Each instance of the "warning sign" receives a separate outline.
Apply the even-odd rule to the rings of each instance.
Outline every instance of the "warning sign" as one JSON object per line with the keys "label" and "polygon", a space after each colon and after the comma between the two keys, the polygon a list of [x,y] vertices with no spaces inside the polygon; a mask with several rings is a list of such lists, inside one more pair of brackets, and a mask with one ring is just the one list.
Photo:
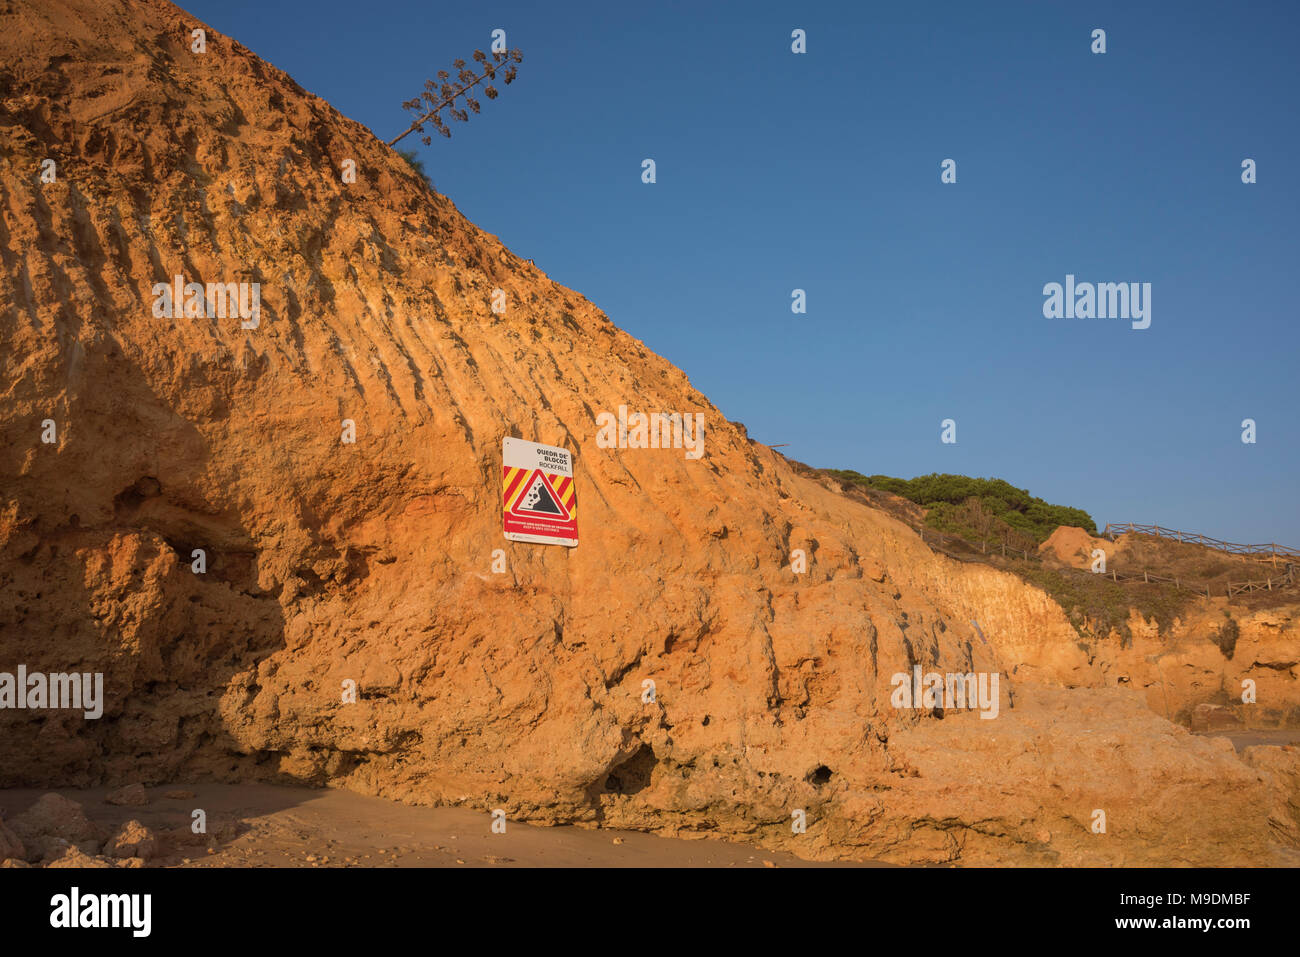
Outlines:
{"label": "warning sign", "polygon": [[558,544],[571,547],[578,545],[575,490],[572,457],[567,450],[506,437],[503,442],[503,522],[505,538],[512,541],[545,544]]}

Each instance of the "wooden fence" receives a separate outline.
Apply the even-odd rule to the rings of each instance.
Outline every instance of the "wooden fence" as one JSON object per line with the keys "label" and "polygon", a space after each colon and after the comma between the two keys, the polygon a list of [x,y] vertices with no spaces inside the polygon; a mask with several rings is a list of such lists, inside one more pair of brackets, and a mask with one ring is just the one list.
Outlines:
{"label": "wooden fence", "polygon": [[952,545],[960,544],[983,554],[999,554],[1005,557],[1019,558],[1023,560],[1041,562],[1041,558],[1036,552],[998,540],[987,540],[973,542],[952,533],[941,532],[923,526],[916,529],[923,540],[930,544],[936,544],[945,550]]}
{"label": "wooden fence", "polygon": [[1157,525],[1144,525],[1132,523],[1106,524],[1102,535],[1113,540],[1121,534],[1132,533],[1150,535],[1181,542],[1200,545],[1228,553],[1247,556],[1271,562],[1276,566],[1279,559],[1300,559],[1300,550],[1274,543],[1258,544],[1242,544],[1225,542],[1203,535],[1165,528]]}
{"label": "wooden fence", "polygon": [[[1009,546],[1003,541],[983,541],[975,543],[956,535],[922,527],[917,530],[923,541],[950,554],[949,548],[959,544],[985,555],[992,554],[1041,563],[1042,557],[1026,549]],[[1133,573],[1119,572],[1113,569],[1097,575],[1115,582],[1136,582],[1171,585],[1175,588],[1213,598],[1211,585],[1180,578],[1159,576],[1149,572]],[[1284,574],[1263,580],[1239,582],[1228,582],[1221,586],[1226,598],[1256,591],[1271,591],[1297,584],[1296,580],[1300,573],[1296,563],[1286,563]],[[1273,555],[1284,558],[1300,554],[1283,546],[1234,546],[1240,548],[1274,548]],[[1108,525],[1104,534],[1113,539],[1110,531],[1121,527],[1147,534],[1156,534],[1142,530],[1159,526],[1120,526]],[[1191,541],[1190,537],[1184,537],[1181,541]],[[1241,551],[1234,554],[1249,554]]]}
{"label": "wooden fence", "polygon": [[[1173,585],[1177,589],[1212,597],[1211,586],[1184,579],[1158,576],[1145,571],[1140,574],[1122,573],[1112,570],[1101,575],[1116,582],[1137,582]],[[1275,590],[1295,583],[1295,566],[1288,564],[1286,574],[1261,581],[1228,582],[1223,585],[1225,597],[1229,597],[1254,591]]]}

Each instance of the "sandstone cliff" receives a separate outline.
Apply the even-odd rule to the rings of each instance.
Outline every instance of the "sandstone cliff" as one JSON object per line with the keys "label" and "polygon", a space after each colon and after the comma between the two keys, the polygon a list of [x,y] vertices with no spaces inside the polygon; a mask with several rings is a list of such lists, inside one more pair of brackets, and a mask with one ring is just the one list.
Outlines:
{"label": "sandstone cliff", "polygon": [[[752,442],[674,368],[434,195],[376,137],[209,27],[205,55],[189,52],[195,19],[162,0],[23,0],[0,4],[0,271],[0,670],[104,672],[107,703],[99,721],[68,712],[0,711],[0,786],[55,786],[198,780],[292,779],[426,803],[458,803],[540,822],[598,822],[676,833],[732,834],[815,857],[878,857],[900,861],[1112,863],[1274,863],[1296,846],[1297,824],[1287,811],[1295,754],[1248,766],[1221,740],[1197,739],[1150,711],[1140,694],[1106,686],[1058,605],[1010,574],[937,556],[904,524],[796,474],[778,454]],[[500,447],[504,435],[564,446],[576,455],[582,544],[575,549],[509,544],[500,535]],[[891,675],[923,670],[1001,673],[1000,715],[891,708]],[[598,447],[595,416],[620,407],[704,414],[706,454]],[[260,320],[156,317],[153,288],[179,274],[193,282],[260,282]],[[791,833],[792,810],[807,811],[808,833]],[[206,551],[207,573],[191,572],[193,550]],[[1091,832],[1094,810],[1106,811],[1108,833]],[[358,685],[356,704],[340,702],[346,679]],[[42,160],[53,158],[58,179],[41,182]],[[343,419],[355,422],[356,443],[341,442]],[[792,571],[793,550],[807,552],[807,572]],[[507,295],[504,315],[490,308],[496,288]],[[494,549],[505,550],[506,572],[492,572]],[[356,161],[356,183],[341,180],[345,160]]]}

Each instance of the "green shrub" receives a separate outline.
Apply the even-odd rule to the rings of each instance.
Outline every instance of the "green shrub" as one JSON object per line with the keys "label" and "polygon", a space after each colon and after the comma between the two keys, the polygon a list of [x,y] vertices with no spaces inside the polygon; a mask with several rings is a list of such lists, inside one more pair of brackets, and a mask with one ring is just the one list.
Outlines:
{"label": "green shrub", "polygon": [[1165,584],[1115,583],[1105,577],[1074,569],[1054,569],[1028,563],[1018,563],[1014,570],[1023,580],[1043,589],[1062,609],[1080,638],[1103,637],[1112,630],[1119,632],[1121,647],[1130,647],[1133,638],[1129,624],[1130,611],[1135,610],[1145,619],[1155,621],[1162,633],[1166,634],[1195,597]]}
{"label": "green shrub", "polygon": [[1211,637],[1211,641],[1216,645],[1227,660],[1231,660],[1235,652],[1235,648],[1239,635],[1239,626],[1236,620],[1229,616],[1224,625]]}
{"label": "green shrub", "polygon": [[[826,470],[844,481],[896,494],[929,509],[927,525],[968,537],[967,532],[978,531],[983,518],[970,504],[975,499],[988,515],[1038,544],[1047,539],[1059,525],[1079,526],[1092,534],[1097,534],[1096,523],[1086,511],[1076,508],[1051,504],[1001,479],[974,478],[960,475],[935,473],[910,479],[880,475],[864,476],[853,470]],[[979,532],[975,540],[986,536]]]}
{"label": "green shrub", "polygon": [[433,190],[433,183],[417,153],[413,150],[396,150],[397,154],[403,158],[417,175],[423,180],[430,190]]}

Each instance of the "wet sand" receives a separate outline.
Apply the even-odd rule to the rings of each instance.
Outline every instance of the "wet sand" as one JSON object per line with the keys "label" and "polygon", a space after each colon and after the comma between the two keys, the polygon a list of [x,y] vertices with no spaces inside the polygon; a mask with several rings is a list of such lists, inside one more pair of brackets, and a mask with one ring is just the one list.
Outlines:
{"label": "wet sand", "polygon": [[[190,784],[148,789],[150,803],[133,808],[104,803],[108,789],[56,789],[58,793],[81,804],[87,816],[110,833],[132,818],[155,830],[188,833],[193,809],[203,808],[208,818],[208,847],[201,843],[149,862],[149,866],[214,867],[785,867],[832,866],[750,846],[705,839],[668,838],[637,832],[575,827],[537,827],[507,821],[506,834],[492,834],[489,814],[465,809],[414,807],[342,790],[298,788],[259,784],[238,785]],[[10,821],[48,791],[39,789],[0,791],[0,807]],[[180,788],[196,793],[192,798],[168,799],[164,792]]]}
{"label": "wet sand", "polygon": [[1192,732],[1201,736],[1228,738],[1239,753],[1247,747],[1259,745],[1284,746],[1300,746],[1300,729],[1220,731],[1208,732]]}

